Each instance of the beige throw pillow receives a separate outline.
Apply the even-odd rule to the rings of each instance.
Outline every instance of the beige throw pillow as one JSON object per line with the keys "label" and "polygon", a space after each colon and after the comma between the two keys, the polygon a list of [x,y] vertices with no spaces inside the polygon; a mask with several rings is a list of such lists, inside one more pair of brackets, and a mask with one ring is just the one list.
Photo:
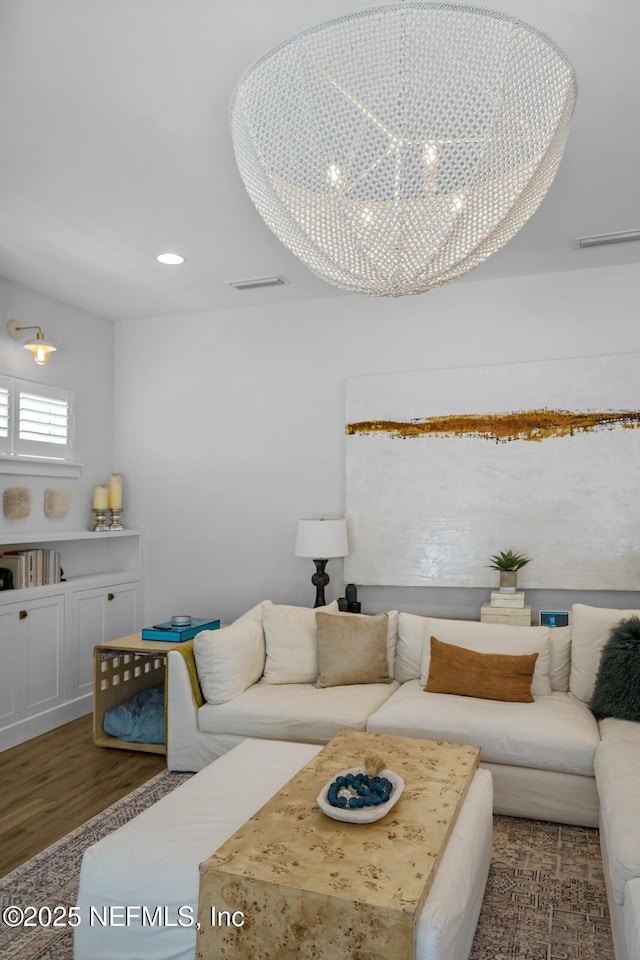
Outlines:
{"label": "beige throw pillow", "polygon": [[388,616],[385,612],[376,616],[354,615],[341,616],[324,613],[316,613],[319,672],[316,687],[328,687],[342,685],[380,683],[389,683],[392,679],[389,674],[387,654]]}
{"label": "beige throw pillow", "polygon": [[201,631],[194,639],[193,643],[196,666],[201,688],[207,702],[214,704],[223,703],[239,695],[250,686],[259,680],[264,668],[265,652],[264,634],[261,625],[255,620],[241,618],[229,626],[213,631]]}
{"label": "beige throw pillow", "polygon": [[[315,610],[312,608],[264,603],[262,608],[263,626],[265,638],[266,659],[262,682],[275,684],[300,683],[314,683],[318,676],[318,660]],[[337,600],[319,610],[338,613]]]}
{"label": "beige throw pillow", "polygon": [[597,673],[603,648],[609,637],[611,629],[622,619],[640,615],[640,610],[595,607],[577,603],[572,606],[572,630],[570,680],[569,689],[571,694],[588,705],[591,703]]}

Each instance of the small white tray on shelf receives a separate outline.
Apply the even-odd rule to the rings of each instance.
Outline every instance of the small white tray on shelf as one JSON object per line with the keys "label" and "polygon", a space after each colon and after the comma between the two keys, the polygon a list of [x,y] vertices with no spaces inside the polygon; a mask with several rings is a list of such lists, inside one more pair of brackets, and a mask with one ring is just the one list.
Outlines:
{"label": "small white tray on shelf", "polygon": [[395,805],[399,799],[404,789],[404,780],[398,775],[387,769],[381,770],[376,776],[386,777],[392,785],[392,790],[388,801],[375,806],[357,808],[341,807],[333,807],[328,800],[328,792],[331,785],[339,776],[354,775],[366,773],[366,767],[354,767],[339,772],[324,786],[317,799],[320,810],[330,818],[344,822],[363,823],[370,823],[382,819]]}

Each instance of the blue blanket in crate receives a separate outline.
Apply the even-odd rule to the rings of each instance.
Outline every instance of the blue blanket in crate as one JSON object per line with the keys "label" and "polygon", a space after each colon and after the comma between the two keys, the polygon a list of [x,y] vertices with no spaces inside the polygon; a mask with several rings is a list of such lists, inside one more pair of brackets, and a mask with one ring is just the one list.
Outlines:
{"label": "blue blanket in crate", "polygon": [[142,691],[131,699],[105,712],[103,726],[106,733],[125,741],[158,744],[165,743],[164,702],[164,685]]}

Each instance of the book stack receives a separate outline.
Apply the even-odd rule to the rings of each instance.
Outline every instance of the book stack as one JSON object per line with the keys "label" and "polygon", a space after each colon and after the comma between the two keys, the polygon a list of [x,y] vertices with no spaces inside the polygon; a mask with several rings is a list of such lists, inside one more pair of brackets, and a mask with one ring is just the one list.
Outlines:
{"label": "book stack", "polygon": [[525,604],[525,592],[504,593],[499,591],[492,591],[490,603],[483,604],[481,610],[481,622],[492,623],[502,623],[510,625],[531,625],[531,606]]}
{"label": "book stack", "polygon": [[55,584],[61,582],[60,554],[53,550],[37,548],[27,550],[6,552],[0,555],[0,566],[11,571],[13,578],[13,588],[18,589]]}

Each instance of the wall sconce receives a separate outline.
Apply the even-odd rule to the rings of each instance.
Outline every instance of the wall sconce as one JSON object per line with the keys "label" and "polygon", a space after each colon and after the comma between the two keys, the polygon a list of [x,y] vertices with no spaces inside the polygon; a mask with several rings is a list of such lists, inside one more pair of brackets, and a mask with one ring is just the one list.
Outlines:
{"label": "wall sconce", "polygon": [[304,519],[298,520],[295,548],[295,555],[299,557],[312,558],[317,570],[311,578],[313,584],[316,588],[316,596],[314,607],[325,606],[325,598],[324,589],[330,579],[324,570],[328,559],[345,556],[349,553],[346,518],[323,519]]}
{"label": "wall sconce", "polygon": [[50,354],[58,348],[45,340],[44,335],[40,327],[36,325],[28,326],[21,326],[14,320],[9,320],[7,324],[7,329],[10,336],[15,339],[20,338],[22,331],[34,329],[38,331],[33,339],[28,340],[23,344],[24,348],[30,351],[34,362],[40,365],[47,364],[50,358]]}

